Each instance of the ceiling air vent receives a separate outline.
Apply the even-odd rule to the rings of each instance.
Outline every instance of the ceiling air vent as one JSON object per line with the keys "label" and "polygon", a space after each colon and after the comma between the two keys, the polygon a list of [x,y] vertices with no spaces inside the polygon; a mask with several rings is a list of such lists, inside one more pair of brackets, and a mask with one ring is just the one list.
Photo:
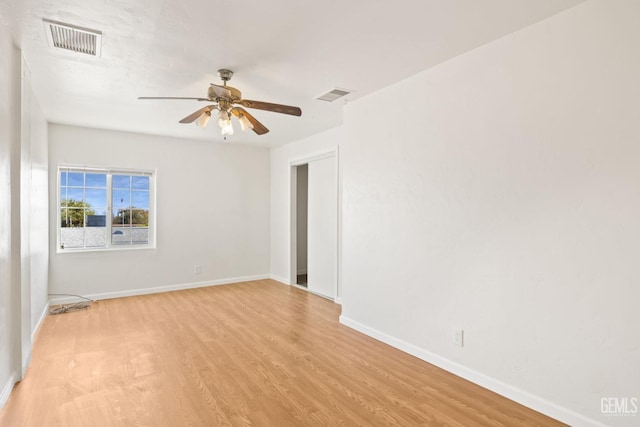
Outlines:
{"label": "ceiling air vent", "polygon": [[353,92],[345,89],[334,88],[334,89],[316,98],[316,99],[329,102],[332,102],[349,94]]}
{"label": "ceiling air vent", "polygon": [[56,21],[43,19],[43,22],[48,41],[51,46],[76,52],[99,57],[101,53],[102,32]]}

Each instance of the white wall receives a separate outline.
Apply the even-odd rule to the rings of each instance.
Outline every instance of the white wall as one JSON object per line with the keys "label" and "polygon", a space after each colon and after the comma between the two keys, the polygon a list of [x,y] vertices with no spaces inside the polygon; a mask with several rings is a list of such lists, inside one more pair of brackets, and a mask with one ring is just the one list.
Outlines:
{"label": "white wall", "polygon": [[308,162],[308,234],[307,267],[308,273],[307,290],[335,300],[338,295],[337,290],[337,255],[338,240],[337,231],[338,219],[337,166],[337,154]]}
{"label": "white wall", "polygon": [[[640,291],[638,269],[640,233],[640,48],[640,1],[591,1],[449,61],[346,106],[345,141],[341,147],[343,178],[343,321],[443,365],[577,426],[589,422],[586,418],[611,425],[638,425],[640,414],[633,417],[608,417],[601,415],[601,397],[640,397],[640,333]],[[453,329],[465,330],[465,347],[453,346]],[[379,120],[381,111],[402,106],[393,121]],[[282,267],[272,259],[274,270]]]}
{"label": "white wall", "polygon": [[[15,205],[19,203],[20,184],[19,180],[20,124],[20,54],[3,28],[0,24],[0,108],[0,407],[3,406],[14,383],[19,377],[20,338],[20,291],[19,222],[16,230]],[[16,180],[16,168],[19,172]],[[18,237],[16,248],[16,232]]]}
{"label": "white wall", "polygon": [[48,248],[46,244],[48,237],[46,224],[48,216],[47,204],[48,190],[46,183],[47,155],[46,122],[32,91],[29,71],[19,51],[0,26],[0,55],[3,59],[0,63],[0,187],[0,274],[0,408],[4,405],[15,382],[22,378],[29,364],[32,345],[32,338],[46,310],[47,302],[47,270]]}
{"label": "white wall", "polygon": [[291,285],[291,256],[290,252],[291,242],[290,222],[291,218],[290,194],[291,184],[291,161],[304,158],[339,147],[342,141],[343,133],[342,127],[338,127],[299,141],[282,146],[271,150],[270,160],[271,164],[271,240],[270,252],[271,256],[271,277],[275,280]]}
{"label": "white wall", "polygon": [[48,168],[48,155],[47,122],[31,87],[31,73],[23,58],[21,65],[21,116],[19,177],[20,187],[20,243],[21,337],[22,348],[21,359],[23,376],[29,364],[33,338],[48,309]]}
{"label": "white wall", "polygon": [[[50,208],[50,292],[86,295],[102,298],[150,292],[269,276],[269,153],[266,149],[228,144],[220,144],[189,140],[75,127],[54,124],[49,126]],[[56,253],[56,204],[57,168],[60,163],[110,167],[157,169],[157,249],[63,253]],[[201,274],[195,274],[194,265],[201,265]]]}
{"label": "white wall", "polygon": [[23,200],[28,200],[28,210],[23,211],[23,219],[28,220],[28,234],[24,236],[28,243],[28,258],[23,260],[29,270],[30,306],[29,332],[33,336],[45,316],[48,308],[48,278],[49,244],[48,141],[48,125],[37,99],[31,90],[30,80],[25,81],[25,77],[29,72],[23,63],[23,104],[28,97],[29,109],[24,109],[23,123],[28,127],[28,138],[23,140],[23,149],[27,154],[23,175],[27,175],[28,186]]}

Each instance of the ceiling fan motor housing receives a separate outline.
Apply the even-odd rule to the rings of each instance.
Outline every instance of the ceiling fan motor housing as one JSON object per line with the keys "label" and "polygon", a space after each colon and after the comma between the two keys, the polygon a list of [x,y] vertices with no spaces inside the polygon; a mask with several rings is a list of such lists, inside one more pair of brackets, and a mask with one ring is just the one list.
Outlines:
{"label": "ceiling fan motor housing", "polygon": [[[234,102],[240,100],[241,98],[241,91],[235,88],[229,86],[225,86],[225,89],[229,90],[230,96],[228,99]],[[220,98],[216,93],[213,87],[211,85],[208,89],[208,96],[210,100],[217,100]]]}

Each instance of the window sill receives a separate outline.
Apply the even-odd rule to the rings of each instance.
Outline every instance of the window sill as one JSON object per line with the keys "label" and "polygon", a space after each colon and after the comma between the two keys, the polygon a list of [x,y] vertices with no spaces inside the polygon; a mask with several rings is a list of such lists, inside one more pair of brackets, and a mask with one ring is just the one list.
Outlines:
{"label": "window sill", "polygon": [[153,245],[137,245],[133,246],[127,245],[114,247],[94,248],[70,248],[62,249],[58,247],[56,251],[57,254],[75,253],[75,254],[79,253],[112,252],[128,251],[151,250],[155,250],[157,246]]}

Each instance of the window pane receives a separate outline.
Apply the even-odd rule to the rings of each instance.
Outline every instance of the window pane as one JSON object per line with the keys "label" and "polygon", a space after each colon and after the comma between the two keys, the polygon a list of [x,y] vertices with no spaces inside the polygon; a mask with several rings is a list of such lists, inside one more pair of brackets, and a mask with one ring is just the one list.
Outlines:
{"label": "window pane", "polygon": [[86,218],[86,226],[89,227],[105,227],[106,225],[106,215],[102,214],[91,214],[87,213]]}
{"label": "window pane", "polygon": [[148,226],[149,220],[149,210],[134,209],[131,214],[132,222],[131,222],[133,226]]}
{"label": "window pane", "polygon": [[63,227],[84,227],[84,208],[63,208],[61,214],[61,220],[64,224]]}
{"label": "window pane", "polygon": [[127,226],[131,224],[131,210],[127,208],[125,209],[119,209],[114,213],[112,221],[112,224],[116,225],[127,225]]}
{"label": "window pane", "polygon": [[86,207],[91,208],[99,207],[103,207],[107,206],[107,194],[106,189],[87,189],[85,195]]}
{"label": "window pane", "polygon": [[132,189],[148,190],[149,188],[149,177],[145,176],[132,176]]}
{"label": "window pane", "polygon": [[87,226],[84,230],[84,246],[92,248],[101,247],[105,247],[107,242],[106,235],[106,225],[104,222],[104,216],[103,219],[102,226],[89,226],[90,219],[87,217]]}
{"label": "window pane", "polygon": [[111,244],[116,245],[131,244],[131,229],[128,225],[124,226],[118,225],[113,225],[112,227]]}
{"label": "window pane", "polygon": [[68,227],[70,226],[69,215],[68,209],[64,208],[61,208],[61,216],[60,214],[61,227]]}
{"label": "window pane", "polygon": [[60,181],[60,185],[62,186],[66,186],[67,184],[67,172],[65,171],[61,171]]}
{"label": "window pane", "polygon": [[80,187],[84,186],[84,175],[83,173],[75,172],[69,172],[68,174],[67,185],[70,186],[75,186]]}
{"label": "window pane", "polygon": [[82,188],[73,188],[73,187],[67,189],[67,195],[66,197],[69,201],[71,207],[73,201],[77,203],[73,205],[78,207],[78,203],[82,203],[84,199],[84,189]]}
{"label": "window pane", "polygon": [[60,201],[62,206],[66,206],[68,197],[67,194],[67,187],[61,187],[60,190]]}
{"label": "window pane", "polygon": [[115,189],[130,189],[131,187],[131,176],[129,175],[113,175],[112,180],[112,187]]}
{"label": "window pane", "polygon": [[145,244],[149,243],[149,231],[148,227],[133,227],[130,229],[131,237],[131,244]]}
{"label": "window pane", "polygon": [[131,206],[136,208],[149,209],[149,191],[132,191],[132,202]]}
{"label": "window pane", "polygon": [[118,209],[131,207],[130,198],[130,190],[112,190],[113,198],[112,205],[114,212]]}
{"label": "window pane", "polygon": [[87,173],[86,176],[86,187],[93,187],[106,188],[106,174],[91,173]]}
{"label": "window pane", "polygon": [[72,228],[62,228],[60,235],[60,242],[61,248],[79,248],[83,247],[84,237],[84,227],[74,227]]}

